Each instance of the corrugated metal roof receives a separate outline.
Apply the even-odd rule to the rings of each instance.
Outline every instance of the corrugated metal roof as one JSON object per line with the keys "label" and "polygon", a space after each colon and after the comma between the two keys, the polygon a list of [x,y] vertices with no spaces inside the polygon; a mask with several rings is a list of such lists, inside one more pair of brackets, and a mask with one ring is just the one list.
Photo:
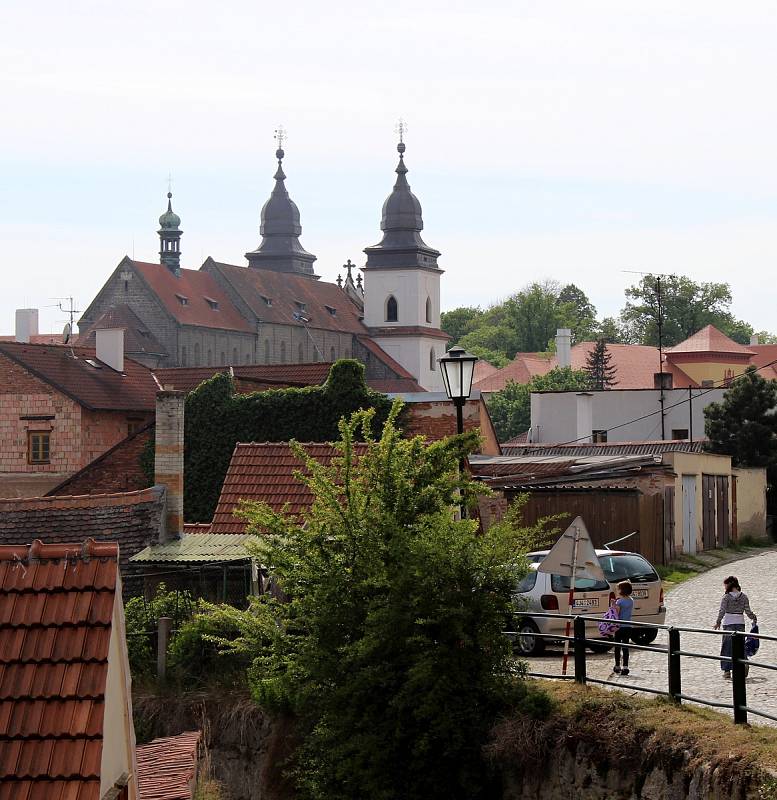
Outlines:
{"label": "corrugated metal roof", "polygon": [[214,534],[210,533],[184,533],[181,538],[162,544],[151,545],[133,556],[130,562],[151,562],[180,563],[241,561],[250,557],[244,545],[251,536],[243,533]]}
{"label": "corrugated metal roof", "polygon": [[502,444],[503,455],[510,456],[525,456],[554,455],[571,457],[580,456],[654,455],[658,455],[668,452],[690,452],[699,453],[704,452],[704,441],[691,442],[683,440],[669,441],[633,442],[590,444],[558,445],[554,444],[528,444],[516,445]]}

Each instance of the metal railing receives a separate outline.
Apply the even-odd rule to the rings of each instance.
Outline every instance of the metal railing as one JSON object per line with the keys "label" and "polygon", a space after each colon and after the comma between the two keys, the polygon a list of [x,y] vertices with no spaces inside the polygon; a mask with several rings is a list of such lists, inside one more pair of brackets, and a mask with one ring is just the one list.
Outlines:
{"label": "metal railing", "polygon": [[[668,631],[668,643],[666,647],[630,643],[618,643],[620,647],[665,654],[667,658],[667,690],[587,676],[587,645],[599,646],[612,640],[590,639],[586,636],[586,624],[599,624],[604,618],[584,617],[576,615],[533,612],[516,618],[543,618],[571,620],[573,632],[571,636],[533,631],[529,634],[512,631],[504,631],[508,637],[528,636],[559,641],[569,641],[573,652],[573,674],[563,675],[528,671],[526,676],[558,680],[573,680],[579,684],[594,683],[669,697],[678,704],[686,701],[733,711],[734,721],[738,724],[747,724],[749,713],[777,722],[777,716],[748,705],[746,680],[749,668],[754,667],[769,670],[777,670],[777,665],[746,658],[745,641],[747,637],[777,642],[777,637],[759,634],[629,621],[629,626]],[[732,663],[732,703],[724,703],[684,694],[682,687],[682,661],[683,657],[704,659]],[[731,636],[731,656],[695,652],[683,649],[681,645],[681,633],[705,634],[720,637]]]}

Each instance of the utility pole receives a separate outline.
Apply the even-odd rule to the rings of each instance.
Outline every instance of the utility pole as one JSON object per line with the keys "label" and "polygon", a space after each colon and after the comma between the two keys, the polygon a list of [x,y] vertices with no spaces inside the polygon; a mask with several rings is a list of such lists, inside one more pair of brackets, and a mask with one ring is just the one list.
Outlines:
{"label": "utility pole", "polygon": [[661,440],[665,441],[665,407],[663,357],[663,331],[662,308],[661,283],[661,275],[656,277],[657,317],[657,324],[659,359],[659,369],[660,391],[659,399],[660,407],[661,431]]}

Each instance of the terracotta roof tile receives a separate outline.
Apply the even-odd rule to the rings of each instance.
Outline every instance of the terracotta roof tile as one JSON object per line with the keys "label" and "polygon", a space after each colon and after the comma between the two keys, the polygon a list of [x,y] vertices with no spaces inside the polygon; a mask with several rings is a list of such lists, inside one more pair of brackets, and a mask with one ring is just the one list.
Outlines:
{"label": "terracotta roof tile", "polygon": [[[251,309],[258,319],[269,323],[302,326],[299,315],[304,315],[310,328],[358,334],[369,333],[361,320],[362,312],[338,285],[302,276],[268,270],[224,264],[208,259],[201,270],[205,274],[212,269],[219,272]],[[269,306],[263,298],[270,300]]]}
{"label": "terracotta roof tile", "polygon": [[[242,500],[265,502],[276,511],[281,511],[287,505],[289,514],[298,515],[310,508],[314,498],[308,488],[294,477],[294,472],[303,469],[303,464],[292,454],[288,443],[237,443],[225,479],[210,531],[221,534],[245,533],[246,522],[232,515]],[[329,465],[338,452],[331,443],[308,443],[303,445],[306,452],[321,464]],[[365,445],[355,445],[356,453],[364,453]]]}
{"label": "terracotta roof tile", "polygon": [[[50,334],[34,334],[30,336],[30,344],[44,344],[60,346],[64,346],[65,344],[63,340],[64,338],[62,333],[54,333]],[[16,342],[16,338],[15,335],[0,335],[0,342]]]}
{"label": "terracotta roof tile", "polygon": [[708,325],[674,347],[667,349],[666,353],[673,354],[698,353],[719,353],[746,355],[752,355],[753,351],[749,348],[735,342],[712,325]]}
{"label": "terracotta roof tile", "polygon": [[771,363],[777,361],[777,344],[771,344],[767,345],[753,345],[749,348],[755,353],[751,359],[751,363],[757,366],[761,375],[766,379],[777,378],[777,364]]}
{"label": "terracotta roof tile", "polygon": [[87,408],[94,410],[112,410],[149,411],[154,409],[158,386],[151,371],[146,367],[130,359],[125,359],[124,372],[120,373],[97,361],[94,349],[12,343],[0,343],[0,352],[41,379]]}
{"label": "terracotta roof tile", "polygon": [[191,731],[175,736],[156,739],[147,744],[137,747],[138,800],[191,800],[194,795],[197,774],[198,752],[201,735],[199,731]]}
{"label": "terracotta roof tile", "polygon": [[[182,269],[177,277],[166,266],[146,262],[130,261],[161,301],[167,310],[181,325],[192,325],[251,333],[255,332],[213,277],[203,270]],[[216,301],[218,307],[214,309],[206,298]]]}
{"label": "terracotta roof tile", "polygon": [[47,545],[37,540],[30,546],[0,546],[0,800],[22,798],[99,800],[105,689],[108,670],[108,650],[117,578],[118,547],[114,544],[87,542]]}

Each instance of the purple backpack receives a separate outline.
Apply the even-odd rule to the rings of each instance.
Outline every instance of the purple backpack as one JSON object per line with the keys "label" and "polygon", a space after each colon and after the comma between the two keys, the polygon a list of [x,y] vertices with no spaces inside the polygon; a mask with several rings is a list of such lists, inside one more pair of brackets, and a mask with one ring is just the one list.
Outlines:
{"label": "purple backpack", "polygon": [[599,623],[599,631],[602,637],[609,638],[613,637],[620,627],[617,623],[613,623],[612,620],[617,620],[618,618],[617,612],[614,606],[610,606],[603,616],[603,621]]}

